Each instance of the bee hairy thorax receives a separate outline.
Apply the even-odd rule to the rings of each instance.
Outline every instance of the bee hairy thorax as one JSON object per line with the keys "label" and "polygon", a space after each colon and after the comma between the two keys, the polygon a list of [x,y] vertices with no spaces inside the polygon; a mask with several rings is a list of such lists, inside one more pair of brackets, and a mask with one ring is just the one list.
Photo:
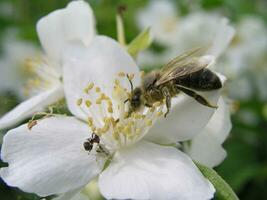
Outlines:
{"label": "bee hairy thorax", "polygon": [[175,96],[179,93],[179,91],[175,86],[175,81],[170,81],[166,83],[159,86],[155,86],[156,81],[160,78],[160,72],[155,71],[153,72],[148,74],[144,77],[142,86],[143,84],[142,90],[144,101],[148,103],[146,104],[152,104],[159,101],[163,101],[165,97],[164,96],[162,88],[167,88],[173,98]]}

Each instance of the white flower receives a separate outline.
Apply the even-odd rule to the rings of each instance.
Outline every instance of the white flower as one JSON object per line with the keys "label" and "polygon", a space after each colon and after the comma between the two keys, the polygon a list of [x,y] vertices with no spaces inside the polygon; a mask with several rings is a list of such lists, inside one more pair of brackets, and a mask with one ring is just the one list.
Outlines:
{"label": "white flower", "polygon": [[[168,37],[171,40],[164,52],[160,54],[148,51],[140,54],[138,61],[142,67],[159,65],[163,65],[167,62],[172,58],[176,56],[189,49],[200,47],[206,47],[210,46],[208,53],[213,55],[217,58],[222,54],[229,44],[232,39],[234,35],[234,29],[229,25],[228,20],[218,14],[201,11],[198,11],[179,18],[179,21],[176,22],[175,27],[178,27],[174,33],[175,39]],[[154,13],[154,19],[159,19],[156,17],[157,13]],[[159,42],[156,36],[155,39],[155,43]],[[164,18],[163,16],[160,17]]]}
{"label": "white flower", "polygon": [[37,30],[40,41],[45,52],[45,54],[42,58],[38,58],[28,61],[28,67],[30,71],[34,72],[36,76],[27,84],[27,92],[31,97],[20,104],[0,119],[0,129],[3,129],[13,125],[18,122],[28,117],[34,113],[40,111],[64,97],[63,89],[61,83],[62,71],[61,67],[62,63],[61,56],[67,42],[74,41],[79,41],[88,46],[95,34],[95,30],[94,17],[91,9],[88,4],[83,1],[70,2],[66,8],[54,11],[47,16],[39,20],[37,24]]}
{"label": "white flower", "polygon": [[157,42],[163,45],[168,45],[166,46],[172,45],[177,38],[178,24],[178,18],[174,3],[172,1],[168,0],[153,0],[155,1],[150,1],[148,5],[142,10],[140,10],[137,14],[137,25],[141,28],[139,29],[143,30],[148,27],[151,27],[154,38]]}
{"label": "white flower", "polygon": [[[172,109],[167,118],[162,117],[165,106],[161,105],[155,105],[151,108],[145,108],[125,119],[128,105],[124,103],[131,86],[124,74],[134,75],[133,82],[134,86],[138,86],[141,79],[138,68],[132,59],[118,43],[111,39],[103,36],[95,36],[89,48],[80,43],[72,43],[66,51],[64,58],[63,76],[64,88],[69,109],[75,115],[71,117],[56,116],[40,120],[30,131],[26,124],[10,131],[5,135],[1,153],[2,160],[9,166],[1,169],[1,176],[8,185],[18,187],[27,192],[32,192],[42,196],[54,194],[71,194],[69,199],[77,192],[97,176],[100,192],[106,199],[191,199],[211,199],[215,191],[210,182],[206,180],[188,156],[169,144],[190,139],[203,130],[214,113],[214,109],[201,105],[191,98],[182,94],[173,99]],[[92,135],[92,131],[100,137],[100,144],[95,143],[91,152],[85,150],[86,142]],[[220,90],[203,93],[214,105],[218,101]],[[205,59],[209,65],[211,60]]]}
{"label": "white flower", "polygon": [[26,75],[24,71],[25,60],[32,57],[37,57],[40,53],[37,47],[33,43],[19,39],[17,32],[17,30],[13,29],[9,29],[4,33],[3,44],[3,52],[0,58],[0,68],[1,72],[0,76],[1,82],[0,88],[0,92],[11,91],[17,95],[21,98],[25,97],[24,96],[22,90],[23,90],[22,83],[26,80]]}
{"label": "white flower", "polygon": [[232,127],[230,116],[229,109],[224,99],[221,97],[218,102],[218,108],[215,112],[210,120],[206,126],[201,132],[201,133],[195,136],[186,148],[186,152],[189,154],[192,159],[197,161],[209,167],[214,167],[220,164],[225,158],[227,154],[221,145],[227,137]]}
{"label": "white flower", "polygon": [[235,99],[242,99],[255,98],[254,94],[259,95],[259,98],[263,100],[267,100],[267,93],[265,87],[267,83],[267,61],[266,57],[267,47],[267,28],[263,20],[257,17],[253,16],[246,16],[239,21],[236,26],[236,35],[229,48],[225,55],[222,57],[222,61],[218,63],[217,68],[219,70],[228,76],[232,80],[229,84],[228,88],[230,96]]}

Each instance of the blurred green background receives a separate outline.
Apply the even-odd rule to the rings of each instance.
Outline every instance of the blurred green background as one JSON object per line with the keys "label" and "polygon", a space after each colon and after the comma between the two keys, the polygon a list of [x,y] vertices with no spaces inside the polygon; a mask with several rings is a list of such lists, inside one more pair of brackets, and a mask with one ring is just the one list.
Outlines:
{"label": "blurred green background", "polygon": [[[233,188],[234,190],[242,200],[255,199],[267,199],[267,101],[257,99],[253,97],[248,99],[237,102],[238,106],[237,110],[232,116],[233,127],[230,136],[224,144],[228,154],[226,159],[216,170]],[[66,6],[69,0],[0,0],[0,54],[3,50],[2,47],[5,30],[15,27],[18,31],[18,37],[24,40],[34,42],[37,46],[39,43],[35,29],[35,25],[38,19],[52,11]],[[127,6],[127,10],[124,14],[124,19],[126,35],[126,40],[129,42],[140,32],[136,26],[135,16],[136,12],[147,4],[147,0],[88,0],[95,13],[98,33],[110,36],[116,39],[116,23],[115,18],[117,7],[121,5]],[[183,15],[190,13],[192,6],[198,4],[202,9],[209,10],[220,9],[230,20],[233,24],[237,22],[244,16],[250,14],[256,15],[263,19],[267,27],[267,0],[201,0],[197,1],[185,0],[176,1],[177,9]],[[0,199],[5,200],[14,200],[39,199],[37,196],[24,193],[14,188],[7,187],[1,180],[0,187]],[[10,91],[0,93],[0,116],[19,103],[19,98]],[[249,116],[254,120],[248,120]],[[5,166],[2,162],[0,166]]]}

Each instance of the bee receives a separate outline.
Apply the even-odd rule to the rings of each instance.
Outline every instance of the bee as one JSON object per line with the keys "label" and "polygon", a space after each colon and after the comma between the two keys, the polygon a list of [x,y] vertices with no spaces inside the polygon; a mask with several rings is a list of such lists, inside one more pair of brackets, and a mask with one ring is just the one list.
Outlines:
{"label": "bee", "polygon": [[151,107],[153,103],[158,102],[162,102],[165,100],[167,110],[164,116],[166,117],[169,112],[171,108],[171,99],[176,96],[181,92],[182,92],[191,97],[201,104],[213,108],[217,108],[217,106],[213,105],[206,99],[196,92],[201,91],[209,91],[216,90],[222,88],[222,84],[219,78],[215,73],[205,67],[210,63],[204,60],[209,58],[200,55],[202,48],[198,48],[186,52],[178,56],[169,62],[160,70],[153,71],[144,75],[142,82],[140,87],[133,88],[133,84],[127,75],[131,85],[131,93],[130,97],[125,102],[129,101],[129,107],[128,116],[139,109],[143,106]]}

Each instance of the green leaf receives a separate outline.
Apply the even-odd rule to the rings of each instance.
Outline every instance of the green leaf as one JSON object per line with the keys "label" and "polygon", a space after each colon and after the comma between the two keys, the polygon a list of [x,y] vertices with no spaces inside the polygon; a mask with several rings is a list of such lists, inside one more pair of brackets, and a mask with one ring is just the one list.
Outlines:
{"label": "green leaf", "polygon": [[195,163],[204,176],[212,183],[216,190],[216,194],[220,200],[237,200],[239,199],[232,189],[215,170],[214,170],[199,163],[195,162]]}
{"label": "green leaf", "polygon": [[152,41],[151,32],[150,33],[150,28],[148,28],[142,32],[127,46],[127,50],[130,55],[135,58],[139,52],[144,50],[149,47]]}

